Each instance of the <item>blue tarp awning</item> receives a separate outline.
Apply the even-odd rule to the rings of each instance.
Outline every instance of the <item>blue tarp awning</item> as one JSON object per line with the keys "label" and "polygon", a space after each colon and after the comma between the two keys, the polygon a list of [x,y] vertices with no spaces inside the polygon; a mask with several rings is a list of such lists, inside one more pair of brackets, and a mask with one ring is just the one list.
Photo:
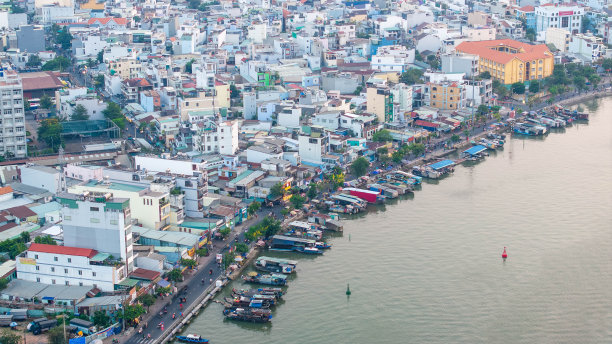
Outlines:
{"label": "blue tarp awning", "polygon": [[171,285],[170,284],[168,281],[161,279],[163,280],[158,281],[157,284],[159,286],[163,288],[165,288]]}
{"label": "blue tarp awning", "polygon": [[468,154],[473,155],[477,154],[487,149],[485,148],[487,147],[480,145],[476,145],[462,152]]}
{"label": "blue tarp awning", "polygon": [[437,170],[453,165],[455,162],[452,160],[446,159],[430,165],[428,166],[432,168],[432,169]]}
{"label": "blue tarp awning", "polygon": [[52,297],[44,296],[46,297],[42,297],[42,300],[53,300],[56,298]]}

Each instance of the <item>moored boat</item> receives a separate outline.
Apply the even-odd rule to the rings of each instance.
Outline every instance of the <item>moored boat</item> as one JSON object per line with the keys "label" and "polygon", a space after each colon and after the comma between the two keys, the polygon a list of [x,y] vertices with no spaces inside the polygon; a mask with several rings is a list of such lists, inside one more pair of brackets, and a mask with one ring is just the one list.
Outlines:
{"label": "moored boat", "polygon": [[225,317],[231,320],[244,321],[246,322],[261,323],[269,322],[273,316],[270,314],[264,314],[257,312],[253,312],[253,309],[243,308],[236,308],[234,309],[225,309],[223,313]]}
{"label": "moored boat", "polygon": [[289,274],[294,273],[297,265],[297,261],[293,260],[277,258],[273,257],[261,256],[256,260],[255,264],[255,268],[259,270],[268,272],[277,273]]}
{"label": "moored boat", "polygon": [[199,335],[191,334],[189,334],[185,336],[177,336],[176,339],[181,342],[192,343],[209,343],[209,340],[203,338]]}
{"label": "moored boat", "polygon": [[271,285],[280,286],[286,285],[287,276],[279,274],[269,274],[263,275],[253,272],[245,276],[243,274],[242,278],[245,282],[252,283]]}

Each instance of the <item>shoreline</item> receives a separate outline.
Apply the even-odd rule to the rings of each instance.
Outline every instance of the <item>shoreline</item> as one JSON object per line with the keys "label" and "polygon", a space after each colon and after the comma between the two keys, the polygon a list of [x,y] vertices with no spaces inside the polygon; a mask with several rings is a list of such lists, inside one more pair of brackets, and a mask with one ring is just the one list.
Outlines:
{"label": "shoreline", "polygon": [[[186,312],[185,318],[169,327],[162,336],[153,341],[153,343],[166,343],[174,340],[176,335],[183,331],[185,325],[189,325],[193,319],[197,318],[200,312],[206,308],[217,294],[221,292],[230,282],[235,280],[245,268],[263,252],[258,246],[252,246],[247,254],[247,257],[238,269],[218,277],[198,298]],[[427,160],[438,159],[456,152],[461,148],[471,145],[471,141],[487,135],[492,132],[506,132],[509,128],[496,129],[485,130],[467,139],[456,143],[451,149],[440,151],[435,151],[411,161],[397,165],[394,169],[383,174],[396,170],[400,170],[414,166]],[[562,100],[556,105],[568,106],[572,105],[593,99],[597,99],[601,97],[612,96],[612,92],[603,90],[595,93],[588,93]],[[283,220],[281,225],[284,230],[290,222],[302,219],[307,215],[301,211],[299,215]],[[539,109],[545,110],[550,108],[556,104],[543,106]],[[216,281],[222,281],[221,286],[215,286]],[[242,230],[234,234],[240,235]],[[525,116],[517,116],[517,118],[522,118]],[[370,211],[366,210],[366,214]]]}

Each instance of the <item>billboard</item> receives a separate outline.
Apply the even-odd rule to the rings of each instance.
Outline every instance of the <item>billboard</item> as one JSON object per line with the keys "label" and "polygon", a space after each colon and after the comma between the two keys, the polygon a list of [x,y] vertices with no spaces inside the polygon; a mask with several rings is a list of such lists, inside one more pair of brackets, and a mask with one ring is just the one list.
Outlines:
{"label": "billboard", "polygon": [[22,264],[29,265],[36,265],[36,260],[32,258],[19,258],[19,262]]}
{"label": "billboard", "polygon": [[557,15],[562,16],[569,16],[573,15],[573,11],[561,11],[557,13],[559,14]]}

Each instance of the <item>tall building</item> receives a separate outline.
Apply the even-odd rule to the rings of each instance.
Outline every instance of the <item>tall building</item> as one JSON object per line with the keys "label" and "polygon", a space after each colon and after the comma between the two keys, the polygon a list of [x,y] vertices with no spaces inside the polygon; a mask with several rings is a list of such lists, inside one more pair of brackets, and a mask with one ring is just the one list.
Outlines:
{"label": "tall building", "polygon": [[62,224],[65,246],[91,249],[108,254],[121,259],[125,266],[124,277],[134,269],[133,254],[133,243],[131,221],[130,199],[124,198],[114,198],[112,193],[105,193],[84,192],[80,194],[66,193],[59,194],[57,198],[63,207],[61,211],[63,218]]}
{"label": "tall building", "polygon": [[523,82],[535,79],[542,79],[552,74],[554,67],[554,56],[545,44],[540,44],[534,45],[509,39],[504,39],[500,40],[496,40],[472,42],[463,42],[456,47],[456,51],[469,54],[477,55],[479,58],[479,73],[489,72],[492,78],[496,79],[505,84],[511,84],[517,82]]}
{"label": "tall building", "polygon": [[375,85],[368,85],[366,94],[367,100],[367,112],[376,115],[380,123],[391,122],[393,121],[393,95],[390,90],[387,86]]}
{"label": "tall building", "polygon": [[0,120],[0,152],[6,156],[8,154],[17,157],[23,157],[27,156],[24,106],[23,99],[23,88],[21,79],[18,74],[7,66],[2,66],[0,69],[0,96],[2,97]]}
{"label": "tall building", "polygon": [[428,83],[430,90],[430,94],[429,105],[432,107],[444,110],[456,110],[465,107],[466,93],[465,89],[462,84],[455,82],[441,82],[439,83]]}
{"label": "tall building", "polygon": [[582,21],[585,9],[577,5],[567,5],[545,4],[535,8],[536,30],[537,33],[544,32],[549,28],[560,28],[568,30],[573,34],[581,33]]}

